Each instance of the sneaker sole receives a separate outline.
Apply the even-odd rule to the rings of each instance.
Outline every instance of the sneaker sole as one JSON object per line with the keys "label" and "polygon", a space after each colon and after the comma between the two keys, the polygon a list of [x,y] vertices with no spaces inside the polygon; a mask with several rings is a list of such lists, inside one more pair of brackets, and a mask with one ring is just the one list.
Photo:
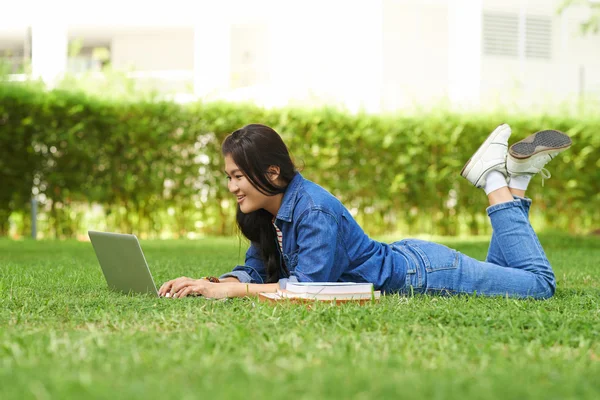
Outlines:
{"label": "sneaker sole", "polygon": [[547,153],[560,150],[564,150],[570,147],[572,143],[571,138],[562,132],[555,130],[544,130],[531,135],[509,147],[509,155],[520,160],[529,158],[534,155],[542,153]]}
{"label": "sneaker sole", "polygon": [[479,159],[481,155],[489,146],[489,145],[493,143],[496,138],[504,130],[498,129],[493,131],[483,143],[477,150],[474,154],[466,163],[463,167],[460,174],[466,179],[468,174]]}

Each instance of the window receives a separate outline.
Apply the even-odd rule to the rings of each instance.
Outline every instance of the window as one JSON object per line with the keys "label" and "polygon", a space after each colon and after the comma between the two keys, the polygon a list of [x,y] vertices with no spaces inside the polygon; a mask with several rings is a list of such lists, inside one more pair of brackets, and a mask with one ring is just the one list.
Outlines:
{"label": "window", "polygon": [[518,15],[513,14],[496,13],[492,14],[485,13],[483,17],[483,52],[485,55],[518,57],[519,53],[518,43],[519,41],[519,24]]}
{"label": "window", "polygon": [[551,59],[552,21],[550,17],[538,16],[526,16],[524,22],[524,32],[521,32],[520,15],[513,13],[484,13],[483,18],[483,54],[489,56],[501,56],[518,58],[521,54],[528,59]]}
{"label": "window", "polygon": [[29,59],[25,57],[23,47],[12,49],[13,48],[5,49],[0,49],[0,74],[4,73],[13,74],[21,74],[25,72],[26,66]]}
{"label": "window", "polygon": [[526,58],[551,59],[551,50],[552,22],[550,18],[546,17],[537,17],[527,16],[526,21],[525,54]]}
{"label": "window", "polygon": [[81,73],[91,71],[101,71],[103,67],[110,62],[110,42],[102,43],[103,44],[98,43],[92,46],[91,45],[85,46],[82,38],[74,38],[69,41],[68,49],[67,72],[74,73]]}

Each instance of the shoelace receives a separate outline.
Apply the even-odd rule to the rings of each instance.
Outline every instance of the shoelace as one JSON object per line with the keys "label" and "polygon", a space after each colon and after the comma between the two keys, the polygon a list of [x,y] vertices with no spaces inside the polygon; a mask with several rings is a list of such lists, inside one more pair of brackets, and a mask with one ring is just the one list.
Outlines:
{"label": "shoelace", "polygon": [[544,181],[545,179],[549,179],[551,178],[551,174],[546,168],[542,168],[540,171],[540,175],[542,176],[542,187],[544,187]]}

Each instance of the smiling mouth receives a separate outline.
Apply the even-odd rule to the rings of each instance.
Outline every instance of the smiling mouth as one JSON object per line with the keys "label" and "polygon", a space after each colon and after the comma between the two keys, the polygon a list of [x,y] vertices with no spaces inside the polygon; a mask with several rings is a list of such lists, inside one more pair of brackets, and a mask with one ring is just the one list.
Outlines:
{"label": "smiling mouth", "polygon": [[237,202],[240,203],[244,200],[246,196],[245,195],[243,196],[237,196]]}

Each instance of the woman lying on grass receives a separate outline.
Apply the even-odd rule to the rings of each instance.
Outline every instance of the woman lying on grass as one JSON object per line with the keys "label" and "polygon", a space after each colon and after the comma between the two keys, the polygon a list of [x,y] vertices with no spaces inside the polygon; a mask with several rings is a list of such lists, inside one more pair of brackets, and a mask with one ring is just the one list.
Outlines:
{"label": "woman lying on grass", "polygon": [[548,161],[571,146],[571,139],[563,133],[551,130],[539,132],[509,147],[510,126],[504,124],[494,130],[463,168],[460,174],[478,188],[484,189],[490,204],[487,210],[493,229],[488,255],[484,263],[440,244],[412,239],[386,244],[370,239],[356,222],[346,208],[329,192],[298,173],[280,136],[272,129],[264,125],[252,124],[235,131],[224,140],[222,147],[229,190],[238,199],[237,222],[243,234],[251,243],[246,255],[245,264],[218,278],[194,279],[183,277],[164,283],[159,291],[160,296],[181,298],[190,295],[200,295],[212,298],[239,297],[265,292],[274,292],[288,281],[311,282],[369,282],[385,293],[415,293],[470,294],[545,299],[550,298],[555,292],[554,272],[528,219],[531,200],[524,197],[529,181]]}

